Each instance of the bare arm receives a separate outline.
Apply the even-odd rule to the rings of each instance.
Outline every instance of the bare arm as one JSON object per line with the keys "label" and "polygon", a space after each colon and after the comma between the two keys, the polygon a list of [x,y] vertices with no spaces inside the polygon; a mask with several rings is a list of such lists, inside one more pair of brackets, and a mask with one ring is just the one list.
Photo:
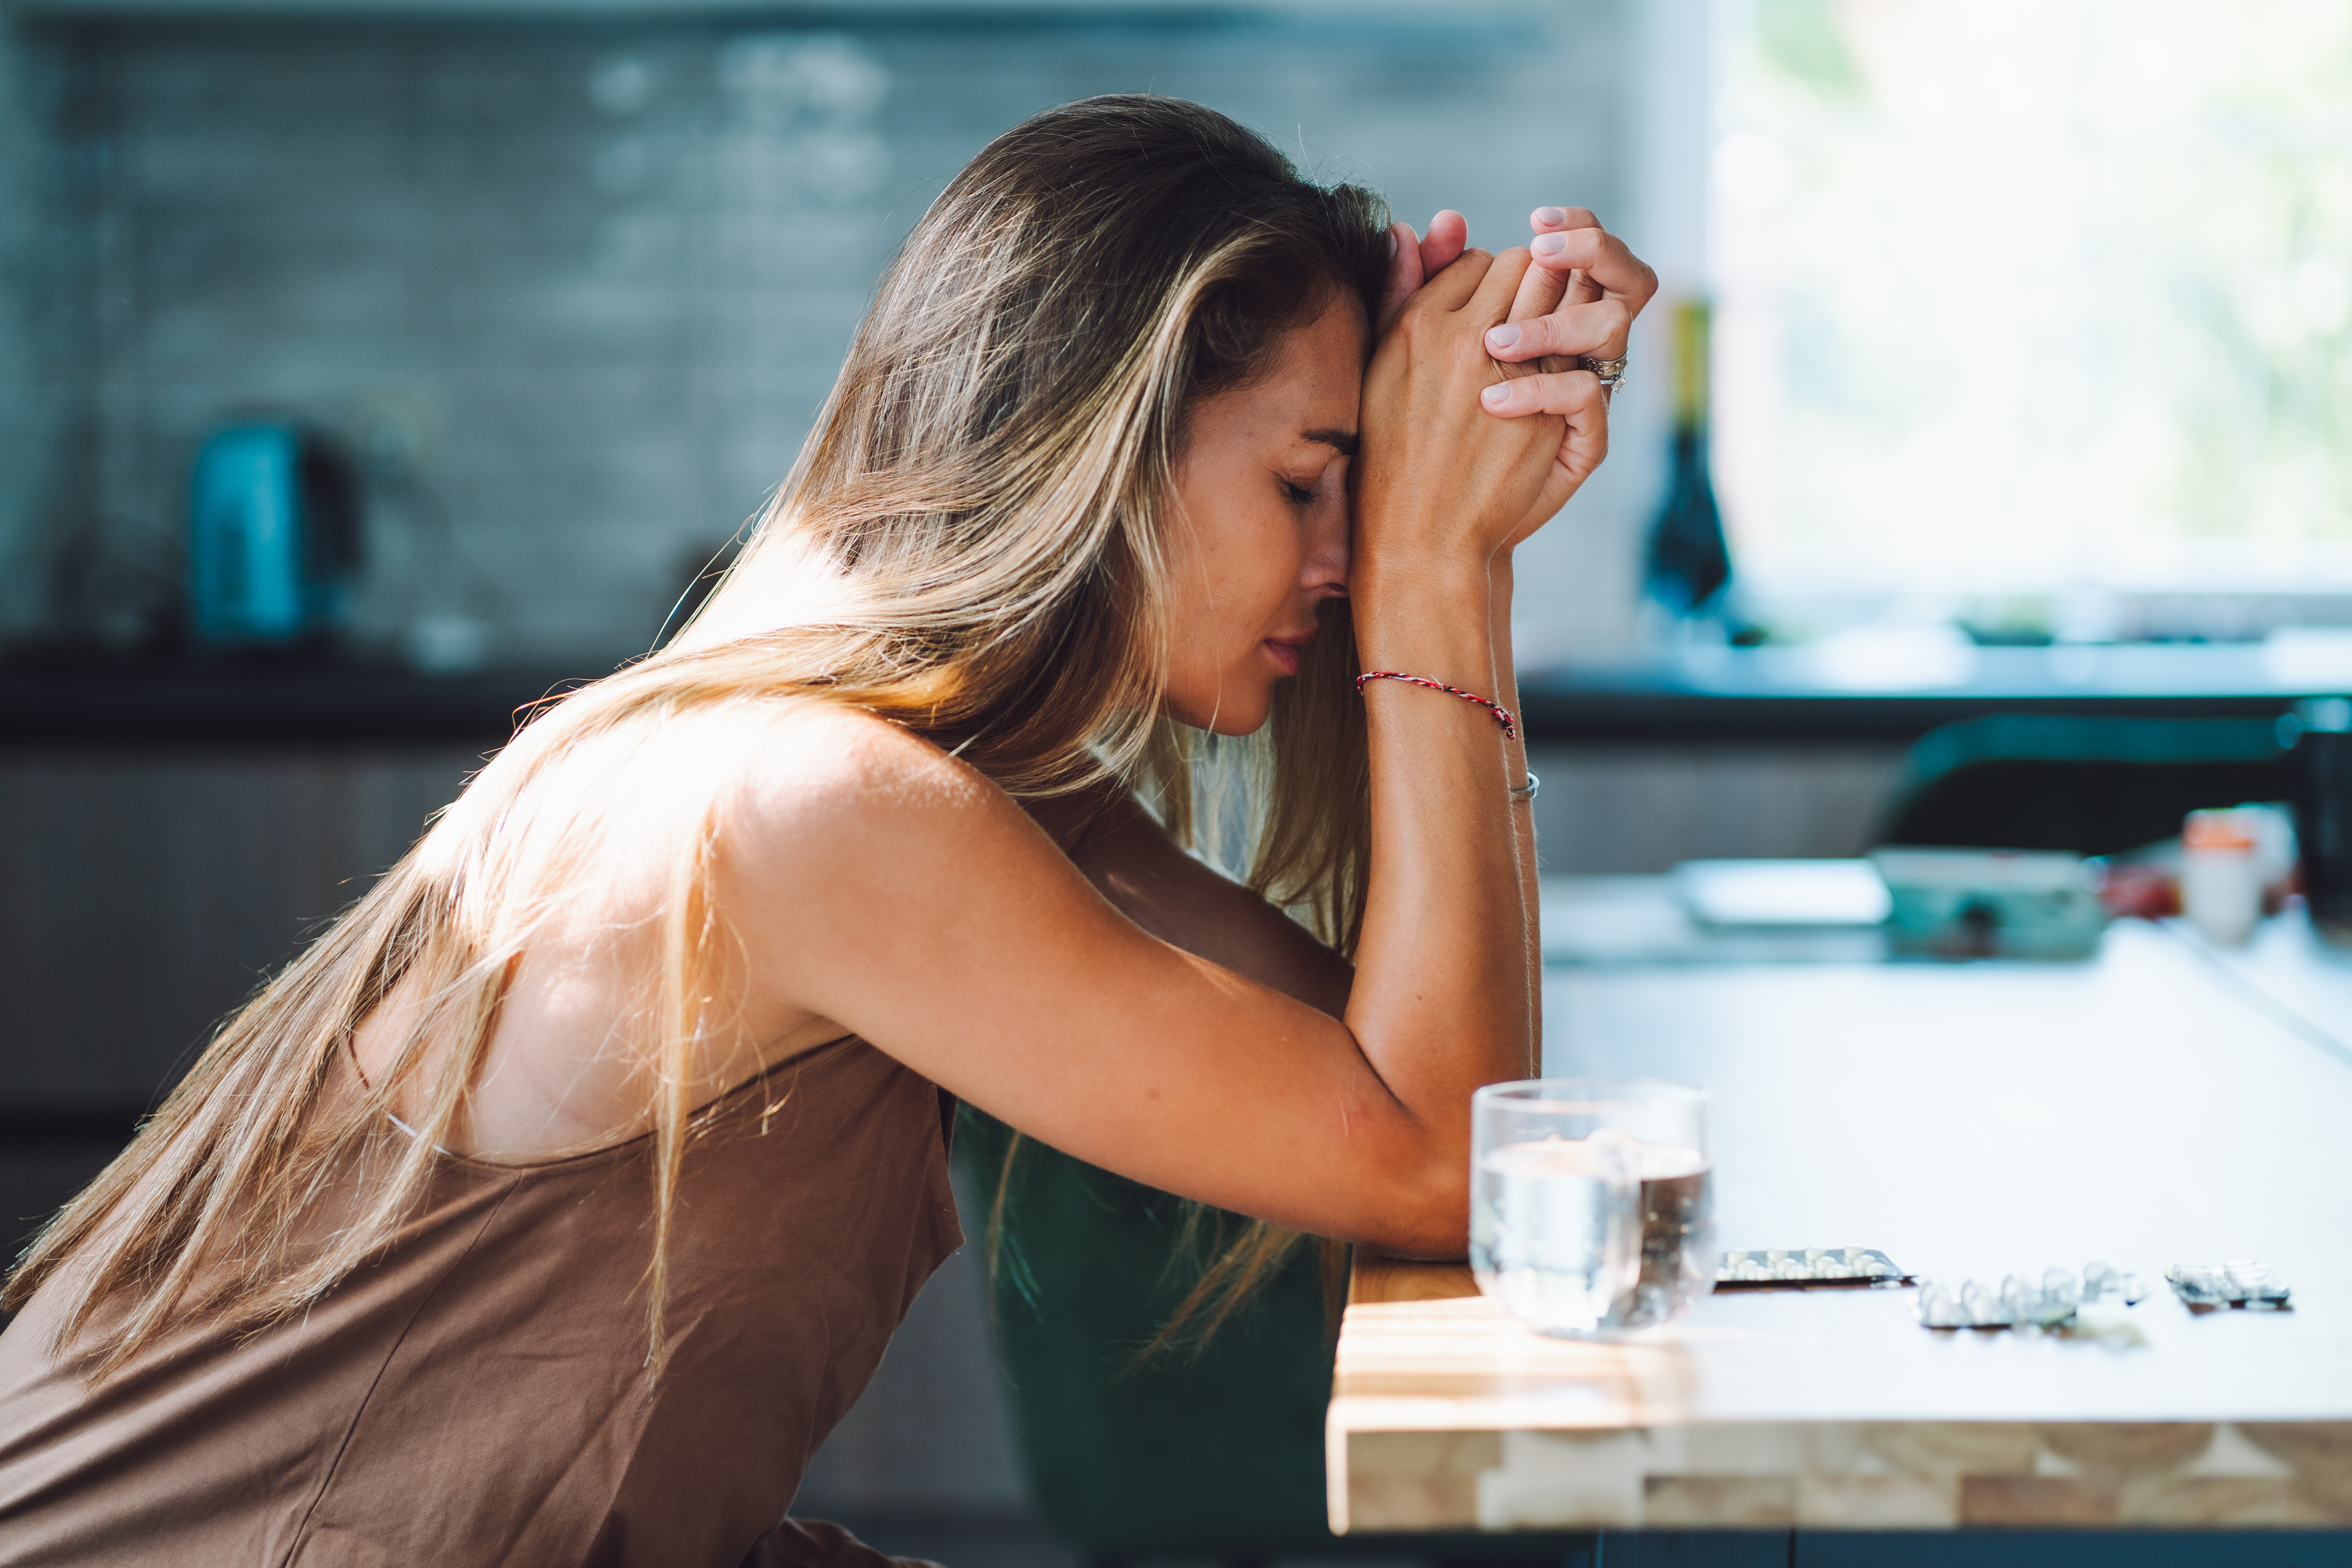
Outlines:
{"label": "bare arm", "polygon": [[1169,1191],[1300,1228],[1428,1254],[1458,1249],[1463,1222],[1457,1151],[1389,1086],[1349,1024],[1152,934],[1112,907],[1030,817],[984,779],[917,739],[850,714],[805,718],[772,752],[781,765],[745,811],[719,867],[719,900],[750,960],[754,1021],[776,1001],[857,1034],[982,1110],[1076,1157]]}
{"label": "bare arm", "polygon": [[[1538,412],[1562,416],[1568,423],[1551,477],[1512,542],[1525,539],[1548,521],[1606,455],[1608,402],[1595,377],[1580,365],[1583,356],[1607,360],[1624,353],[1632,321],[1656,292],[1656,277],[1585,208],[1546,206],[1531,213],[1534,265],[1524,278],[1507,321],[1513,332],[1490,331],[1486,344],[1516,381],[1537,383],[1512,386],[1495,412],[1508,418]],[[1530,1014],[1535,1047],[1529,1073],[1540,1072],[1542,963],[1539,921],[1539,872],[1531,796],[1516,812],[1526,913]],[[1494,634],[1499,682],[1514,712],[1519,706],[1510,634],[1510,558],[1507,549],[1500,558]],[[1520,777],[1526,777],[1524,734],[1513,755]]]}
{"label": "bare arm", "polygon": [[[1631,322],[1656,292],[1655,274],[1606,231],[1589,208],[1545,206],[1531,213],[1534,265],[1522,278],[1506,323],[1519,329],[1515,335],[1490,331],[1486,345],[1513,380],[1536,376],[1538,384],[1516,386],[1490,411],[1506,418],[1542,413],[1562,416],[1568,423],[1554,468],[1534,506],[1495,560],[1489,634],[1496,655],[1496,700],[1517,713],[1520,707],[1510,633],[1513,574],[1511,550],[1550,519],[1606,455],[1608,406],[1595,379],[1577,363],[1581,355],[1607,359],[1624,353]],[[1423,283],[1462,252],[1467,235],[1459,213],[1439,213],[1423,240],[1406,225],[1393,226],[1397,251],[1382,319],[1391,319]],[[1542,959],[1539,923],[1539,866],[1531,797],[1514,813],[1525,921],[1531,1041],[1530,1075],[1540,1070]],[[1528,778],[1524,735],[1509,748],[1515,783]]]}
{"label": "bare arm", "polygon": [[[1535,833],[1532,796],[1514,800],[1511,816],[1522,913],[1528,991],[1529,1052],[1522,1076],[1539,1077],[1541,1068],[1542,1018],[1542,959],[1539,921],[1539,865]],[[1496,652],[1496,677],[1499,700],[1523,721],[1517,736],[1506,743],[1509,774],[1516,785],[1529,777],[1524,728],[1511,637],[1513,564],[1507,553],[1499,559],[1495,574],[1496,588],[1492,603],[1490,635]]]}
{"label": "bare arm", "polygon": [[1336,1019],[1344,1016],[1354,973],[1352,965],[1264,899],[1182,851],[1132,796],[1107,788],[1031,805],[1030,814],[1064,849],[1077,868],[1114,908],[1154,937],[1295,998]]}

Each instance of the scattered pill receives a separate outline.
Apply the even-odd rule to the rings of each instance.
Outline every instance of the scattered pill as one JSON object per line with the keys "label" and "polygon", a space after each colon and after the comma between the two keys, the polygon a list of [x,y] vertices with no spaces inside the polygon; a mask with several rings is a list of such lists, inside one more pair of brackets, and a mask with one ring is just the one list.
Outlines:
{"label": "scattered pill", "polygon": [[2053,1267],[2043,1274],[2040,1292],[2045,1301],[2053,1302],[2063,1301],[2070,1310],[2083,1300],[2074,1276],[2064,1268]]}
{"label": "scattered pill", "polygon": [[1996,1321],[1997,1304],[1980,1283],[1971,1279],[1962,1287],[1958,1300],[1961,1325],[1971,1327],[1996,1327],[2003,1325]]}

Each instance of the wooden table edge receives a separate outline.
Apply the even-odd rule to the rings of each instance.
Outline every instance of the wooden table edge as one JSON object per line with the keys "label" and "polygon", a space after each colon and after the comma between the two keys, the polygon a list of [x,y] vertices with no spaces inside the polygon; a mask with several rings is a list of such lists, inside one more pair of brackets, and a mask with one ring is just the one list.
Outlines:
{"label": "wooden table edge", "polygon": [[[1335,1354],[1334,1391],[1326,1422],[1327,1506],[1331,1532],[1346,1536],[1352,1530],[1349,1439],[1357,1435],[1394,1434],[1433,1439],[1453,1450],[1446,1473],[1433,1479],[1433,1490],[1466,1482],[1475,1500],[1476,1465],[1488,1447],[1499,1448],[1504,1429],[1484,1420],[1464,1419],[1442,1399],[1346,1393],[1344,1358]],[[2171,1526],[2341,1530],[2352,1525],[2352,1421],[2292,1423],[2180,1423],[2185,1426],[2252,1426],[2293,1437],[2295,1455],[2293,1510],[2275,1518],[2180,1519]],[[2084,1500],[2061,1495],[2074,1479],[2023,1473],[1955,1478],[1959,1517],[1940,1529],[2095,1524],[2097,1520],[2066,1516]],[[1360,1310],[1476,1297],[1478,1287],[1466,1263],[1402,1260],[1360,1248],[1353,1259],[1340,1331],[1343,1350],[1350,1316]],[[1485,1532],[1474,1508],[1465,1518],[1456,1498],[1454,1514],[1416,1527],[1385,1521],[1375,1528]],[[1791,1517],[1783,1521],[1757,1521],[1767,1528],[1872,1529],[1885,1525]],[[1993,1428],[2014,1425],[2038,1435],[2051,1423],[1920,1422],[1919,1426]],[[2157,1430],[2166,1423],[2118,1421],[2055,1424],[2080,1432],[2104,1427]],[[2117,1517],[2105,1521],[2114,1528],[2161,1530],[2168,1521]],[[2055,1509],[2054,1518],[2032,1517],[2036,1508]],[[1532,1531],[1591,1525],[1527,1526]],[[1561,1422],[1556,1428],[1565,1433],[1579,1424]],[[2003,1507],[2018,1510],[2014,1517],[2000,1517]]]}

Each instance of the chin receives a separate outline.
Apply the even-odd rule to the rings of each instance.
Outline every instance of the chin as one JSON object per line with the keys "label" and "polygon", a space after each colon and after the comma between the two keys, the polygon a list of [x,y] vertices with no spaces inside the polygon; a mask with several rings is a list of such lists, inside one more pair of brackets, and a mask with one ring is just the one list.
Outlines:
{"label": "chin", "polygon": [[1240,738],[1254,734],[1264,727],[1270,716],[1270,708],[1261,708],[1253,718],[1229,713],[1220,715],[1213,725],[1201,726],[1221,736],[1231,738]]}
{"label": "chin", "polygon": [[1162,712],[1181,724],[1225,737],[1239,738],[1254,734],[1264,727],[1271,715],[1271,689],[1266,689],[1251,691],[1238,699],[1229,688],[1221,700],[1195,703],[1171,691],[1163,702]]}

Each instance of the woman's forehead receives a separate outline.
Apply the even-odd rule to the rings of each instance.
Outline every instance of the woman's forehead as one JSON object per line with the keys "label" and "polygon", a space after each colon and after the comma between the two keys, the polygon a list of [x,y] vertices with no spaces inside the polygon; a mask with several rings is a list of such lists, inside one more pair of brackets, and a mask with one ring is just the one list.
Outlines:
{"label": "woman's forehead", "polygon": [[1349,301],[1335,301],[1313,321],[1285,333],[1270,373],[1259,385],[1298,410],[1296,427],[1302,439],[1322,441],[1345,452],[1353,452],[1363,363],[1361,315]]}

